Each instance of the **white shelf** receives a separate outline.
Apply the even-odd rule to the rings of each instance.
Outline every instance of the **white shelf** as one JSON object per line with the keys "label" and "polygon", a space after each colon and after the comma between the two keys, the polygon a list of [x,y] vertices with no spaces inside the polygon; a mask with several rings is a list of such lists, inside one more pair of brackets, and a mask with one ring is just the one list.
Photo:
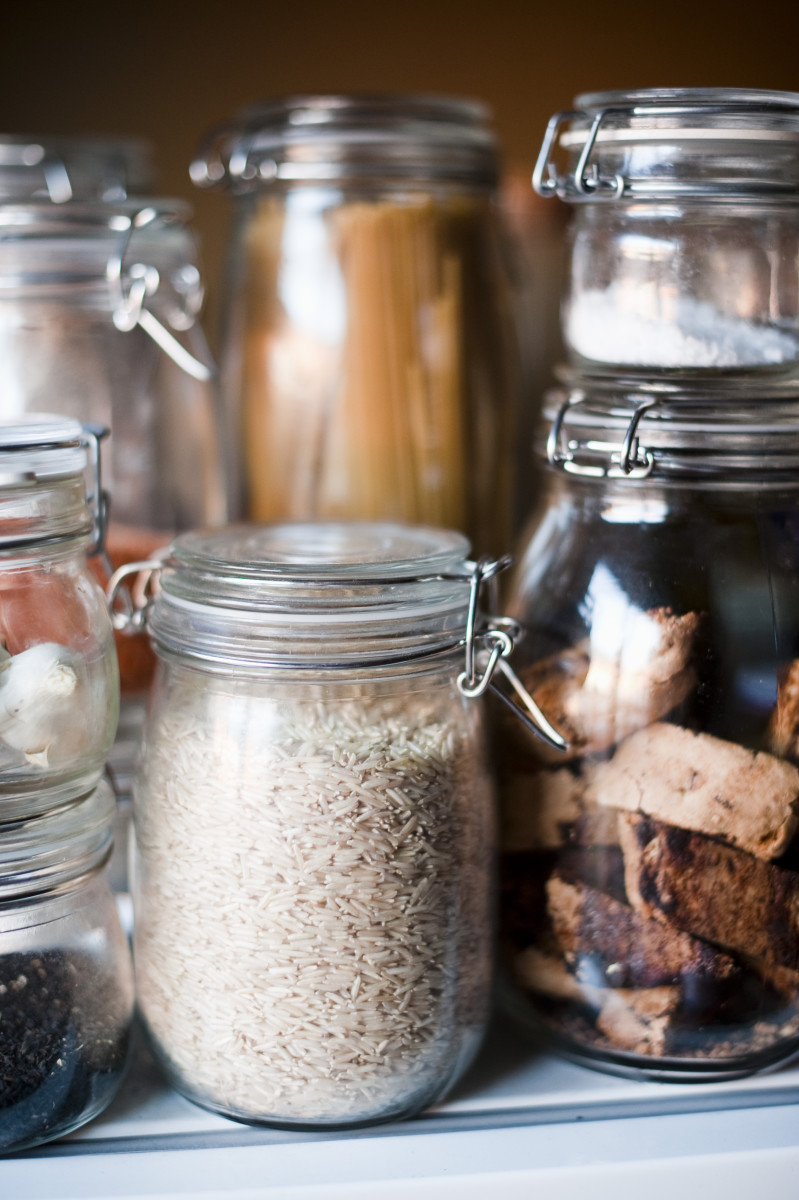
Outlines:
{"label": "white shelf", "polygon": [[110,1110],[70,1138],[0,1161],[1,1200],[121,1200],[195,1197],[202,1200],[401,1200],[485,1199],[501,1187],[502,1200],[642,1200],[717,1200],[750,1200],[753,1195],[793,1196],[799,1185],[799,1066],[739,1081],[710,1084],[643,1083],[604,1075],[536,1052],[513,1035],[493,1033],[473,1069],[446,1103],[414,1120],[348,1133],[297,1133],[242,1125],[198,1108],[170,1089],[145,1051],[138,1052],[131,1074]]}

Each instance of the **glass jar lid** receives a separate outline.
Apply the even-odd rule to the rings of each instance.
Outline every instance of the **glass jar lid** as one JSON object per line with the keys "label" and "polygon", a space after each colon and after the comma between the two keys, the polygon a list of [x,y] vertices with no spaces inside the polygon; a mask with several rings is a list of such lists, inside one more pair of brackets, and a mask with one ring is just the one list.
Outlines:
{"label": "glass jar lid", "polygon": [[68,137],[53,135],[38,136],[15,134],[0,134],[0,199],[3,203],[39,199],[60,203],[76,200],[97,200],[111,202],[123,200],[131,193],[148,194],[154,181],[149,144],[139,139],[90,136]]}
{"label": "glass jar lid", "polygon": [[116,808],[113,792],[105,781],[101,781],[95,790],[74,802],[33,817],[10,816],[3,812],[3,805],[0,799],[0,901],[6,901],[50,891],[95,870],[103,864],[110,854],[113,840],[112,831]]}
{"label": "glass jar lid", "polygon": [[316,181],[389,176],[408,180],[458,180],[479,185],[494,186],[498,172],[496,140],[489,123],[490,112],[482,103],[468,99],[422,95],[302,95],[280,98],[245,110],[235,122],[210,134],[190,168],[191,178],[201,188],[224,184],[236,192],[253,190],[277,180]]}
{"label": "glass jar lid", "polygon": [[0,297],[29,293],[44,295],[98,289],[103,307],[113,306],[117,298],[117,276],[121,269],[123,286],[134,262],[142,264],[136,272],[149,268],[157,274],[161,291],[186,292],[185,269],[189,265],[192,285],[196,285],[196,246],[186,226],[191,209],[180,201],[127,200],[116,204],[77,203],[59,207],[40,200],[0,206]]}
{"label": "glass jar lid", "polygon": [[27,414],[18,418],[0,419],[0,489],[21,481],[41,481],[66,478],[81,475],[87,464],[85,432],[80,422],[72,418],[46,414]]}
{"label": "glass jar lid", "polygon": [[574,476],[625,481],[683,479],[729,483],[785,486],[795,480],[799,459],[799,390],[794,380],[794,395],[766,402],[724,393],[722,383],[713,388],[666,386],[655,383],[625,390],[622,382],[583,381],[576,375],[567,387],[552,390],[545,399],[540,450],[552,466]]}
{"label": "glass jar lid", "polygon": [[12,551],[42,543],[53,545],[65,540],[93,537],[98,548],[102,545],[105,512],[100,473],[100,442],[106,431],[95,427],[82,426],[76,419],[46,414],[28,414],[17,418],[0,419],[0,551]]}
{"label": "glass jar lid", "polygon": [[[799,93],[746,89],[640,89],[586,94],[575,98],[575,109],[555,114],[550,120],[533,176],[534,189],[542,196],[556,195],[573,202],[674,197],[799,203]],[[560,170],[552,160],[558,146],[567,154],[567,166]]]}
{"label": "glass jar lid", "polygon": [[106,314],[117,330],[128,333],[139,325],[185,372],[201,380],[209,380],[215,369],[209,358],[201,362],[175,335],[193,328],[203,300],[203,287],[196,262],[197,248],[187,225],[191,209],[180,201],[136,199],[114,203],[77,203],[57,205],[43,201],[0,205],[0,304],[51,303]]}
{"label": "glass jar lid", "polygon": [[474,565],[467,560],[469,544],[462,534],[431,528],[382,523],[354,522],[240,526],[209,533],[185,534],[174,541],[159,573],[159,585],[148,623],[153,640],[163,649],[214,663],[257,666],[272,663],[294,666],[351,662],[379,662],[451,649],[463,641]]}

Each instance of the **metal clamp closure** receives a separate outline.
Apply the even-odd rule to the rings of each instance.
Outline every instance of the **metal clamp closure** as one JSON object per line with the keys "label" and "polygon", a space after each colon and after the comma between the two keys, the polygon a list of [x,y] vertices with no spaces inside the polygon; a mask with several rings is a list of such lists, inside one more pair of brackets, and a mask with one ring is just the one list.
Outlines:
{"label": "metal clamp closure", "polygon": [[589,164],[601,126],[609,116],[627,113],[627,108],[609,107],[598,111],[591,121],[591,125],[573,173],[559,175],[552,158],[557,138],[564,124],[572,121],[589,119],[589,114],[578,111],[564,111],[556,114],[550,119],[532,177],[533,189],[543,197],[559,196],[585,200],[613,200],[623,197],[627,185],[625,179],[618,173],[611,176],[601,176],[597,163]]}
{"label": "metal clamp closure", "polygon": [[[114,629],[124,634],[133,635],[143,632],[146,628],[149,614],[157,587],[157,581],[164,563],[161,557],[124,564],[111,574],[106,590],[106,602]],[[136,577],[131,587],[127,586],[126,581],[132,576]]]}
{"label": "metal clamp closure", "polygon": [[110,575],[112,567],[106,553],[106,540],[110,499],[102,484],[101,457],[101,442],[110,434],[107,427],[91,423],[83,423],[82,442],[87,452],[90,485],[86,498],[93,520],[93,538],[89,554],[100,556],[106,570]]}
{"label": "metal clamp closure", "polygon": [[547,459],[552,466],[574,475],[592,478],[639,480],[649,477],[654,469],[655,461],[652,451],[641,444],[637,432],[642,417],[659,403],[658,398],[647,398],[641,401],[634,410],[621,443],[597,439],[581,440],[564,436],[564,426],[567,413],[586,400],[582,393],[568,397],[560,407],[550,430],[547,441]]}
{"label": "metal clamp closure", "polygon": [[[475,563],[471,579],[465,645],[465,670],[457,677],[457,686],[462,695],[470,699],[480,697],[489,690],[517,715],[533,734],[555,748],[566,751],[568,743],[550,723],[507,661],[521,634],[521,627],[511,618],[491,617],[483,627],[479,627],[478,616],[480,594],[483,583],[490,581],[513,562],[509,555],[497,560],[484,557]],[[507,680],[514,696],[509,696],[498,684],[496,676],[497,670]]]}
{"label": "metal clamp closure", "polygon": [[[557,196],[574,202],[611,201],[627,196],[653,194],[651,181],[631,181],[620,174],[600,175],[598,163],[591,161],[601,129],[610,118],[618,118],[623,123],[634,119],[667,119],[677,122],[683,119],[746,116],[752,114],[752,104],[746,101],[732,100],[718,103],[632,103],[603,107],[594,112],[567,110],[556,114],[550,119],[532,177],[534,191],[543,197]],[[552,159],[558,138],[564,124],[578,121],[589,128],[573,171],[558,172]],[[671,181],[670,189],[685,195],[712,196],[730,194],[730,185],[725,179],[711,180],[703,178],[691,183]],[[746,192],[753,194],[770,194],[791,188],[790,183],[752,179],[747,183]],[[682,127],[677,123],[661,128],[652,125],[646,130],[649,136],[663,135],[663,139],[679,139]],[[764,100],[761,105],[763,113],[795,112],[795,104]]]}
{"label": "metal clamp closure", "polygon": [[228,179],[239,185],[244,185],[275,178],[278,168],[274,158],[265,158],[259,162],[252,161],[258,138],[258,129],[244,130],[232,125],[224,125],[214,130],[206,137],[189,169],[191,178],[196,186],[206,188],[215,186]]}
{"label": "metal clamp closure", "polygon": [[[161,282],[159,272],[155,266],[141,262],[135,262],[126,266],[125,261],[135,231],[151,225],[156,221],[170,220],[169,212],[149,205],[128,217],[122,216],[117,219],[122,222],[118,246],[107,262],[106,277],[112,292],[112,316],[115,327],[122,332],[128,332],[140,326],[156,343],[185,373],[202,382],[210,380],[216,371],[209,362],[202,361],[189,352],[154,314],[146,304],[157,292]],[[202,300],[202,290],[198,273],[195,269],[182,288],[182,308],[170,324],[185,331],[193,326]]]}

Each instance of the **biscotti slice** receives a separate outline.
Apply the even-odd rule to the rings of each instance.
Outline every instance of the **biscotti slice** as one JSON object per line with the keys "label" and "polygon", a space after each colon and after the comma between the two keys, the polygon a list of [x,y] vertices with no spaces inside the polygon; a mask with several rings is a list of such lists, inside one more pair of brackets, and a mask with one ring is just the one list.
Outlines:
{"label": "biscotti slice", "polygon": [[585,802],[651,815],[675,826],[716,837],[766,860],[782,855],[799,826],[799,769],[764,752],[757,753],[707,734],[698,734],[671,724],[657,723],[630,736],[606,763],[598,764],[584,794]]}
{"label": "biscotti slice", "polygon": [[741,975],[740,966],[731,958],[687,933],[671,929],[590,887],[567,880],[555,873],[546,884],[548,911],[553,929],[567,961],[581,977],[591,972],[591,984],[621,988],[648,989],[679,984],[684,978],[691,977],[696,991],[701,983],[726,983]]}
{"label": "biscotti slice", "polygon": [[789,666],[778,687],[776,706],[769,725],[769,744],[776,753],[784,757],[799,758],[799,659],[795,659]]}
{"label": "biscotti slice", "polygon": [[536,703],[569,743],[565,753],[537,744],[536,753],[543,761],[556,763],[587,755],[599,754],[637,730],[665,716],[688,696],[695,684],[695,673],[691,660],[692,645],[700,620],[695,612],[675,617],[669,609],[656,609],[646,612],[631,607],[625,621],[614,620],[613,641],[608,643],[606,628],[597,620],[590,639],[521,670],[520,677]]}
{"label": "biscotti slice", "polygon": [[799,874],[767,862],[698,833],[693,833],[644,816],[623,813],[618,821],[625,866],[625,881],[628,900],[644,916],[762,962],[767,966],[799,971]]}

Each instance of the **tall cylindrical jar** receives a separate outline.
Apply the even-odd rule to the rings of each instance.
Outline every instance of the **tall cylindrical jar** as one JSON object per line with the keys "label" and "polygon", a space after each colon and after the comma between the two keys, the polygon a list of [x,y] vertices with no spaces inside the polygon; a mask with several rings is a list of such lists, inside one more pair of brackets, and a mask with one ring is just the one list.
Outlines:
{"label": "tall cylindrical jar", "polygon": [[708,376],[720,372],[751,378],[754,388],[764,375],[795,374],[799,363],[799,93],[722,89],[644,89],[578,96],[574,110],[552,117],[533,180],[541,195],[557,195],[572,205],[569,263],[562,313],[564,341],[573,363],[585,374],[676,372]]}
{"label": "tall cylindrical jar", "polygon": [[492,974],[494,814],[480,702],[463,695],[464,640],[475,569],[462,536],[429,528],[360,523],[237,527],[212,535],[185,535],[174,542],[146,620],[160,661],[135,791],[135,951],[139,1008],[159,1057],[179,1089],[201,1104],[239,1119],[291,1126],[355,1125],[406,1115],[437,1099],[461,1073],[476,1051],[487,1019]]}
{"label": "tall cylindrical jar", "polygon": [[502,803],[502,937],[506,1002],[523,1025],[543,1032],[569,1054],[605,1069],[663,1079],[713,1079],[745,1074],[786,1059],[799,1051],[799,490],[799,396],[780,401],[764,391],[753,404],[745,389],[667,389],[659,382],[631,393],[582,381],[549,396],[548,489],[530,531],[509,607],[527,633],[513,660],[523,684],[569,743],[565,752],[551,752],[510,721],[502,729],[498,755]]}
{"label": "tall cylindrical jar", "polygon": [[97,1115],[114,1097],[127,1064],[133,1004],[133,981],[129,947],[121,926],[106,871],[115,806],[110,788],[102,781],[93,792],[35,817],[14,817],[0,806],[0,1152],[20,1151],[68,1133]]}
{"label": "tall cylindrical jar", "polygon": [[[104,426],[111,431],[104,457],[105,480],[111,499],[107,551],[114,563],[145,557],[181,529],[221,521],[225,513],[213,372],[196,319],[202,293],[194,243],[187,227],[188,208],[175,203],[141,199],[104,203],[7,203],[0,208],[0,417],[13,420],[38,411],[53,412]],[[134,693],[146,686],[149,660],[130,646],[120,644],[124,693]]]}
{"label": "tall cylindrical jar", "polygon": [[111,624],[102,592],[87,564],[87,553],[102,548],[105,516],[99,469],[99,434],[70,419],[56,416],[27,417],[15,422],[0,422],[0,821],[57,807],[86,793],[97,784],[116,731],[120,688]]}
{"label": "tall cylindrical jar", "polygon": [[521,379],[512,276],[496,199],[497,149],[486,110],[477,102],[420,96],[298,96],[254,108],[210,139],[191,171],[200,186],[224,185],[235,194],[237,211],[229,253],[227,316],[222,353],[224,401],[238,454],[243,513],[256,520],[361,518],[418,521],[464,530],[480,553],[507,544],[513,493],[513,452]]}

